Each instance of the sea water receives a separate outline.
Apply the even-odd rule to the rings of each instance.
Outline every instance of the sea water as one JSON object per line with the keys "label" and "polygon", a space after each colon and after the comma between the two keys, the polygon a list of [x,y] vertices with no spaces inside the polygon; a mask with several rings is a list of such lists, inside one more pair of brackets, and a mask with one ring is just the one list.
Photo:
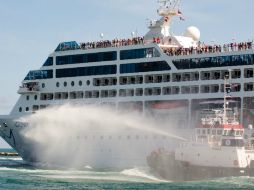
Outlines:
{"label": "sea water", "polygon": [[[162,189],[189,190],[203,190],[224,189],[222,190],[231,189],[254,189],[254,178],[250,177],[238,177],[222,178],[209,180],[186,182],[181,182],[167,181],[158,178],[152,175],[147,168],[130,168],[120,171],[97,171],[87,166],[82,170],[52,170],[33,167],[25,164],[20,157],[0,157],[0,189],[7,190],[30,190],[34,189],[38,190],[42,189],[53,190],[63,189],[78,190],[85,189],[98,190],[102,189],[108,190],[115,189],[126,190],[145,189],[158,190]],[[8,150],[1,150],[0,151],[7,151]]]}

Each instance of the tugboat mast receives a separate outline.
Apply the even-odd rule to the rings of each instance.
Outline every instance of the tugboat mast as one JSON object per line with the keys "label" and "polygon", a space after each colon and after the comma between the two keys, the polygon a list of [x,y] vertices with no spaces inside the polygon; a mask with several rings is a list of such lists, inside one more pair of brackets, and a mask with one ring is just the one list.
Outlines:
{"label": "tugboat mast", "polygon": [[225,76],[224,81],[224,99],[223,110],[224,108],[223,113],[223,125],[224,125],[228,124],[227,111],[228,105],[227,98],[232,97],[229,95],[231,92],[231,85],[229,80],[231,79],[231,73],[229,70],[229,74]]}

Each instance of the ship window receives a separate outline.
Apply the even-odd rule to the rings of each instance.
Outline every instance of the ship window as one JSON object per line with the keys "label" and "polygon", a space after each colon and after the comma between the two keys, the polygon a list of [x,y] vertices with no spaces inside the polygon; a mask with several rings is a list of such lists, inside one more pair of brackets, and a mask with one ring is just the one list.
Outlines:
{"label": "ship window", "polygon": [[29,110],[29,107],[26,107],[26,112],[30,111]]}
{"label": "ship window", "polygon": [[68,86],[67,85],[67,82],[64,82],[64,87]]}
{"label": "ship window", "polygon": [[36,95],[34,95],[34,100],[37,100],[38,98],[38,96]]}
{"label": "ship window", "polygon": [[22,112],[22,107],[19,107],[19,112]]}
{"label": "ship window", "polygon": [[45,88],[45,83],[42,83],[42,88]]}
{"label": "ship window", "polygon": [[248,69],[245,69],[245,75],[244,73],[245,78],[253,78],[254,74],[253,76],[254,73],[252,68]]}
{"label": "ship window", "polygon": [[53,57],[48,57],[44,64],[42,65],[45,66],[52,66],[53,64]]}
{"label": "ship window", "polygon": [[53,70],[39,70],[37,71],[30,71],[27,75],[24,80],[30,80],[45,79],[49,79],[53,78]]}
{"label": "ship window", "polygon": [[40,105],[40,109],[46,109],[47,107],[47,105]]}
{"label": "ship window", "polygon": [[247,91],[253,91],[254,87],[254,83],[245,83],[244,86],[244,90]]}
{"label": "ship window", "polygon": [[87,86],[91,85],[90,84],[90,81],[88,79],[86,82]]}
{"label": "ship window", "polygon": [[120,67],[120,73],[134,73],[145,72],[162,71],[171,70],[171,69],[167,62],[163,61],[160,61],[156,62],[145,62],[141,63],[127,64],[121,64]]}
{"label": "ship window", "polygon": [[134,59],[146,58],[159,57],[160,55],[158,51],[154,48],[144,48],[142,49],[138,49],[126,50],[122,50],[120,53],[120,58],[121,60]]}
{"label": "ship window", "polygon": [[75,84],[73,80],[71,83],[71,86],[74,86]]}
{"label": "ship window", "polygon": [[28,94],[26,97],[27,102],[28,101],[30,97],[29,96]]}
{"label": "ship window", "polygon": [[252,54],[246,54],[245,55],[241,55],[221,56],[215,57],[197,58],[185,59],[173,60],[173,64],[175,65],[177,69],[193,69],[202,68],[221,67],[235,66],[248,65],[253,65],[254,63],[254,55]]}
{"label": "ship window", "polygon": [[236,78],[240,78],[241,76],[241,70],[233,70],[231,73],[231,78],[235,79]]}
{"label": "ship window", "polygon": [[170,95],[171,93],[171,87],[164,87],[163,90],[163,95]]}
{"label": "ship window", "polygon": [[58,81],[56,84],[56,87],[59,87],[60,85],[60,83]]}
{"label": "ship window", "polygon": [[79,86],[82,86],[82,81],[79,81]]}
{"label": "ship window", "polygon": [[117,66],[115,65],[104,65],[106,66],[102,66],[84,67],[73,68],[61,69],[57,69],[56,72],[56,78],[76,77],[83,76],[103,75],[105,75],[116,74]]}
{"label": "ship window", "polygon": [[38,111],[39,110],[39,106],[38,105],[34,105],[32,109],[34,111]]}
{"label": "ship window", "polygon": [[237,147],[244,147],[244,143],[243,139],[223,139],[222,142],[222,146],[226,146]]}
{"label": "ship window", "polygon": [[82,54],[76,55],[58,56],[56,58],[56,65],[76,64],[86,63],[95,62],[111,61],[115,61],[117,58],[117,52],[115,51],[111,51],[113,52],[102,52],[98,53]]}
{"label": "ship window", "polygon": [[47,93],[49,94],[43,93],[42,92],[40,99],[43,100],[53,100],[54,96],[53,93]]}

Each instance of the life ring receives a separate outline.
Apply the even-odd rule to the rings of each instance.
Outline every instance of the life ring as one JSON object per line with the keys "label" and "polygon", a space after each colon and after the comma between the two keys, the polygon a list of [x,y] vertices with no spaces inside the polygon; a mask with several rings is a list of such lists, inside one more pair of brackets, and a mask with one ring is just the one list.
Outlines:
{"label": "life ring", "polygon": [[229,146],[231,145],[231,141],[229,139],[225,141],[225,143],[228,147]]}

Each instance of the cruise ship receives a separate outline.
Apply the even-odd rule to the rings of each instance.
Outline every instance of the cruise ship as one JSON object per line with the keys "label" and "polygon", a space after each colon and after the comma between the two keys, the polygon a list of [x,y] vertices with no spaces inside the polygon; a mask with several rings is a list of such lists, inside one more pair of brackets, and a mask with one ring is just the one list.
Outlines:
{"label": "cruise ship", "polygon": [[[160,0],[157,12],[161,19],[149,21],[147,34],[142,37],[134,36],[130,39],[115,39],[111,41],[102,40],[97,42],[78,43],[74,41],[60,43],[55,50],[48,57],[40,69],[31,71],[25,77],[18,90],[20,96],[16,104],[8,116],[0,116],[0,134],[5,141],[18,152],[24,160],[31,163],[43,161],[47,163],[47,160],[40,160],[41,156],[36,155],[37,144],[26,139],[22,132],[26,128],[32,127],[29,123],[23,122],[20,119],[58,105],[72,104],[85,104],[108,105],[117,109],[130,111],[134,110],[144,116],[165,122],[171,122],[172,130],[179,130],[183,131],[195,128],[199,121],[200,111],[206,108],[222,108],[225,85],[224,78],[229,75],[231,86],[227,88],[233,96],[228,102],[228,106],[235,110],[236,115],[245,128],[250,128],[254,123],[254,54],[252,41],[239,43],[232,43],[221,45],[210,45],[200,42],[200,32],[198,28],[193,26],[187,28],[183,35],[173,35],[170,31],[171,22],[176,17],[183,18],[180,9],[180,0]],[[167,146],[173,146],[172,139],[161,135],[132,130],[123,131],[116,135],[112,134],[105,130],[80,134],[77,139],[81,148],[84,144],[85,154],[75,156],[75,150],[66,150],[75,157],[80,157],[82,164],[94,167],[128,167],[146,165],[146,157],[154,150]],[[54,156],[60,161],[63,154]]]}

